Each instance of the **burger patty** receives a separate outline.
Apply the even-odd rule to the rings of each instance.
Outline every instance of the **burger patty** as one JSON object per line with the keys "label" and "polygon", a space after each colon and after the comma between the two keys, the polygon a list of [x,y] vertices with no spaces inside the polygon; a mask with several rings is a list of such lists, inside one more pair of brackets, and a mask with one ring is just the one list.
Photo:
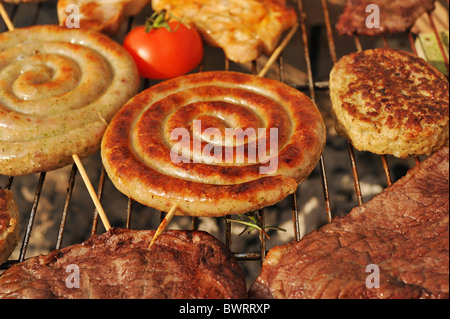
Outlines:
{"label": "burger patty", "polygon": [[171,230],[164,232],[150,249],[148,248],[154,234],[154,230],[130,230],[113,228],[102,235],[94,235],[85,242],[54,251],[48,254],[30,258],[9,268],[0,278],[0,298],[22,298],[39,299],[43,298],[112,299],[139,299],[143,298],[168,299],[187,299],[244,298],[246,294],[246,284],[241,268],[223,244],[208,233],[200,231],[183,231]]}
{"label": "burger patty", "polygon": [[336,129],[338,133],[350,139],[355,148],[361,151],[368,151],[378,154],[390,154],[400,158],[422,155],[430,155],[444,145],[448,145],[449,131],[449,86],[446,77],[422,59],[410,53],[386,48],[382,48],[355,53],[344,56],[333,68],[330,74],[330,93],[333,112],[336,118]]}

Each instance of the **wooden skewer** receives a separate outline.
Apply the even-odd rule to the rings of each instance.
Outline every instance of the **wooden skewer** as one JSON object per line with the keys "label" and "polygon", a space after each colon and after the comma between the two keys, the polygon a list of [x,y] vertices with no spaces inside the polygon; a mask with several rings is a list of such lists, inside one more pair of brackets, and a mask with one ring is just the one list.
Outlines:
{"label": "wooden skewer", "polygon": [[178,206],[177,203],[175,203],[170,210],[163,220],[160,224],[152,239],[152,240],[148,248],[150,249],[153,245],[156,240],[167,227],[170,221],[174,215]]}
{"label": "wooden skewer", "polygon": [[269,70],[272,65],[280,55],[284,49],[288,44],[293,36],[296,32],[299,26],[299,23],[296,23],[291,29],[281,43],[275,50],[270,57],[263,68],[258,74],[259,77],[264,77],[265,75]]}
{"label": "wooden skewer", "polygon": [[9,17],[1,1],[0,3],[0,14],[2,17],[9,31],[10,31],[14,30],[14,26]]}
{"label": "wooden skewer", "polygon": [[93,187],[85,170],[78,155],[74,154],[72,156],[76,164],[91,197],[99,214],[104,226],[107,232],[111,227],[110,224],[108,220],[100,202]]}

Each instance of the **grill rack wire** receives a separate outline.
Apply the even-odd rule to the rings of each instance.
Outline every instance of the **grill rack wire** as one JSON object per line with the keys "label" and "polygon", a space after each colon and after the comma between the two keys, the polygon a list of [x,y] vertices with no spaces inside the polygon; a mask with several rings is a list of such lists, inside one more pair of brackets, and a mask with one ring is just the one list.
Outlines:
{"label": "grill rack wire", "polygon": [[[307,83],[296,88],[306,93],[316,103],[316,90],[329,90],[328,81],[314,81],[311,59],[310,42],[306,25],[307,16],[304,10],[304,0],[295,0],[295,4],[299,19],[300,30],[293,36],[299,36],[304,51],[303,53],[306,64]],[[47,172],[40,173],[21,246],[18,260],[9,260],[0,266],[0,270],[8,269],[11,265],[25,260],[41,195]],[[73,164],[69,175],[66,195],[55,245],[54,249],[61,249],[64,232],[78,170],[75,164]],[[327,154],[323,153],[317,166],[320,171],[326,220],[330,223],[333,217],[330,194],[324,158]],[[325,24],[329,52],[332,63],[336,63],[338,59],[332,25],[327,0],[321,0],[322,11]],[[262,264],[267,252],[265,232],[259,231],[259,251],[232,252],[238,261],[258,261]],[[354,184],[354,191],[356,195],[358,205],[363,205],[363,199],[357,165],[353,146],[347,142],[348,153]],[[292,215],[292,220],[295,240],[301,240],[299,219],[298,198],[298,191],[290,196]],[[101,201],[104,195],[104,187],[107,177],[105,170],[102,166],[97,186],[97,196]],[[439,41],[439,46],[448,71],[449,63],[432,16],[429,12],[428,16],[430,24]],[[392,179],[389,164],[386,156],[380,156],[388,187],[393,183]],[[278,67],[279,81],[285,82],[285,69],[283,57],[283,52],[272,67]],[[232,222],[225,221],[225,243],[231,251],[232,233]],[[134,201],[128,197],[125,228],[130,228],[131,220],[133,213]],[[5,8],[13,22],[17,19],[19,5],[5,4]],[[45,3],[39,3],[34,6],[35,10],[32,15],[32,19],[28,21],[29,25],[39,24],[38,15]],[[92,219],[91,236],[98,231],[98,212],[95,208]],[[414,43],[414,35],[410,30],[406,35],[411,46],[411,50],[417,54]],[[353,36],[356,50],[359,51],[363,50],[359,36]],[[15,177],[8,176],[4,189],[11,189]],[[263,208],[257,215],[264,228],[265,225],[265,214]],[[192,229],[198,229],[198,217],[192,217]],[[132,28],[133,16],[127,20],[127,32]],[[251,73],[257,74],[257,64],[254,60],[252,64]],[[231,62],[225,58],[224,63],[224,70],[229,70]],[[381,36],[384,46],[388,48],[388,42],[385,36]],[[143,80],[143,88],[151,86],[149,80]],[[0,32],[5,31],[6,26],[0,21]],[[160,212],[160,221],[164,218],[166,212]],[[416,164],[420,163],[420,157],[414,158]],[[203,68],[202,63],[197,71],[201,72]],[[54,16],[53,23],[57,23]]]}

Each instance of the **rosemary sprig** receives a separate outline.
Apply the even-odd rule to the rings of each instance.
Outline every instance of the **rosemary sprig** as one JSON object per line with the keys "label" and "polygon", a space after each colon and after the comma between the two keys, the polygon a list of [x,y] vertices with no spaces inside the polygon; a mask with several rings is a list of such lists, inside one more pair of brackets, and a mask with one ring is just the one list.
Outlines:
{"label": "rosemary sprig", "polygon": [[[245,227],[241,233],[238,235],[240,236],[246,232],[247,230],[249,235],[253,230],[257,229],[263,233],[269,240],[270,238],[271,237],[267,234],[266,230],[270,229],[274,230],[283,231],[285,232],[286,230],[282,228],[274,226],[263,226],[260,220],[257,212],[249,212],[247,213],[238,215],[237,219],[224,218],[229,222],[233,222],[245,225]],[[248,221],[242,220],[243,216],[247,217]]]}

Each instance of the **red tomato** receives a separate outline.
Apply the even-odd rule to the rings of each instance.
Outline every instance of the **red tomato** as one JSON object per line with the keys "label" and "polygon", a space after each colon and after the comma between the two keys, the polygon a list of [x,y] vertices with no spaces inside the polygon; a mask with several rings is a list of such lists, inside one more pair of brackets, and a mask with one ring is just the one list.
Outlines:
{"label": "red tomato", "polygon": [[201,61],[203,57],[203,44],[200,36],[197,30],[193,26],[189,27],[177,21],[170,21],[168,25],[172,28],[172,32],[164,28],[153,29],[147,33],[144,26],[136,27],[127,34],[124,40],[123,46],[132,56],[136,63],[142,77],[153,79],[166,79],[171,78],[185,74],[193,70]]}

